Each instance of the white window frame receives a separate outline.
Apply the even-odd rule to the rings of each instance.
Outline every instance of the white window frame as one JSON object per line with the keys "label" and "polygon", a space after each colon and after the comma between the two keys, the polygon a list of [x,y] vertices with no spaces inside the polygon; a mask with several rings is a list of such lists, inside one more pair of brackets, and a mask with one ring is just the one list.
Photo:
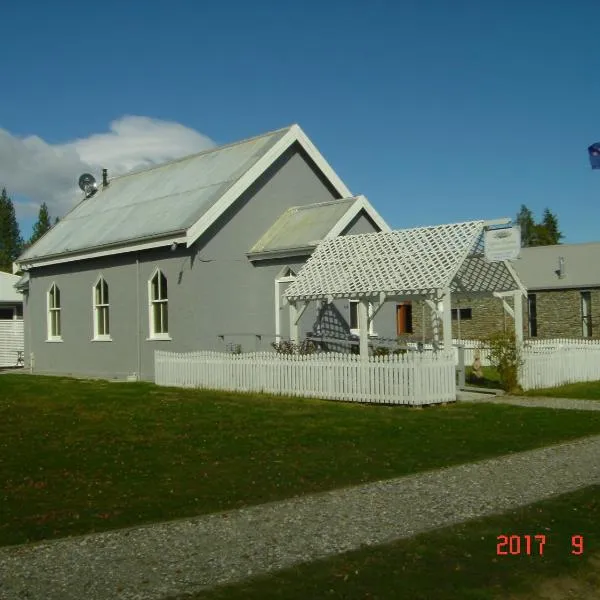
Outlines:
{"label": "white window frame", "polygon": [[[374,309],[372,302],[368,302],[368,317],[369,321],[368,332],[368,336],[375,337],[378,335],[374,330],[374,321],[373,317]],[[351,321],[352,306],[353,304],[357,306],[356,310],[358,311],[358,306],[359,300],[349,300],[349,305],[348,322],[350,325]],[[350,333],[353,335],[359,335],[359,328],[350,328]],[[357,314],[357,322],[358,320],[358,312]]]}
{"label": "white window frame", "polygon": [[592,308],[592,295],[590,290],[582,290],[580,293],[581,319],[582,327],[582,338],[591,338],[593,335]]}
{"label": "white window frame", "polygon": [[[113,341],[110,332],[110,297],[108,284],[102,274],[97,280],[92,289],[93,336],[93,341]],[[100,328],[101,315],[104,315],[103,322],[107,330],[101,333]],[[104,285],[106,288],[108,298],[103,298]],[[100,285],[100,302],[98,302],[97,291]]]}
{"label": "white window frame", "polygon": [[[54,281],[48,290],[46,297],[47,301],[47,342],[62,342],[62,315],[61,294],[59,286]],[[58,296],[58,303],[56,300]]]}
{"label": "white window frame", "polygon": [[[148,282],[148,307],[149,329],[149,340],[170,340],[172,339],[168,332],[169,324],[168,295],[168,279],[164,273],[160,268],[156,268]],[[164,277],[167,286],[166,297],[157,299],[153,298],[153,280],[158,277],[160,283],[160,276]],[[158,332],[154,329],[155,320],[154,319],[154,313],[156,305],[160,305],[164,307],[161,311],[161,321],[165,320],[163,310],[166,311],[167,330]],[[161,292],[159,283],[159,297]]]}

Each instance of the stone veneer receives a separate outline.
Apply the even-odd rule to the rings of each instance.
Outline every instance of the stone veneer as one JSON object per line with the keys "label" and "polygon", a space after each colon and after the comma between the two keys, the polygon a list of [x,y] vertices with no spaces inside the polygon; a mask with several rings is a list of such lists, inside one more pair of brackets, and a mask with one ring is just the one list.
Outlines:
{"label": "stone veneer", "polygon": [[[581,291],[591,291],[592,338],[600,338],[600,289],[581,290],[577,289],[565,289],[563,290],[544,290],[530,292],[536,295],[537,305],[537,338],[582,338]],[[480,297],[471,299],[462,298],[452,303],[452,308],[472,308],[472,320],[460,320],[460,335],[458,321],[452,320],[453,338],[472,339],[481,339],[499,331],[514,331],[513,318],[504,311],[501,300],[493,297]],[[423,301],[414,301],[412,311],[413,333],[402,337],[411,340],[418,341],[424,339],[431,342],[432,335],[430,311]],[[524,337],[529,337],[527,300],[523,297],[523,311]],[[512,299],[506,300],[512,307]]]}

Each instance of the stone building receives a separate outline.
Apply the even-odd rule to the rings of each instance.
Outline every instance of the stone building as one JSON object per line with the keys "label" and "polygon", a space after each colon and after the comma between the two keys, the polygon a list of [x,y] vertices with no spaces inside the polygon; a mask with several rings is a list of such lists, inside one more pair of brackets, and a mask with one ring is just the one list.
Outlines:
{"label": "stone building", "polygon": [[[528,293],[528,297],[523,306],[524,337],[529,338],[600,338],[600,242],[581,244],[567,244],[527,248],[523,248],[519,258],[512,263]],[[498,331],[512,331],[514,326],[512,318],[503,309],[501,299],[486,297],[464,297],[452,305],[453,338],[468,339],[480,339]],[[430,341],[431,335],[429,313],[420,302],[397,307],[397,334],[408,339]]]}

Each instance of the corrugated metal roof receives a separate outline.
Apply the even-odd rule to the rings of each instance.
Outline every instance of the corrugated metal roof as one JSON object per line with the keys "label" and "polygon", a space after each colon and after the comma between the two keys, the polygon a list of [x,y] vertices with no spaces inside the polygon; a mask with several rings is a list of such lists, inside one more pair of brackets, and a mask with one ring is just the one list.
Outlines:
{"label": "corrugated metal roof", "polygon": [[[576,288],[587,287],[600,287],[600,242],[580,244],[566,244],[525,248],[521,249],[520,257],[512,263],[523,283],[528,289]],[[560,257],[564,257],[564,275],[561,279],[558,274]]]}
{"label": "corrugated metal roof", "polygon": [[20,257],[19,261],[79,251],[182,231],[194,224],[223,194],[234,183],[289,131],[289,127],[253,138],[206,151],[162,165],[112,179],[108,188],[100,190],[92,197],[81,202],[54,227]]}
{"label": "corrugated metal roof", "polygon": [[321,241],[357,200],[355,196],[347,199],[330,201],[302,206],[297,206],[287,209],[275,222],[252,248],[249,253],[271,252],[285,249],[300,248],[314,246]]}
{"label": "corrugated metal roof", "polygon": [[22,302],[23,298],[21,294],[17,292],[14,286],[20,279],[18,276],[3,272],[0,272],[0,302]]}

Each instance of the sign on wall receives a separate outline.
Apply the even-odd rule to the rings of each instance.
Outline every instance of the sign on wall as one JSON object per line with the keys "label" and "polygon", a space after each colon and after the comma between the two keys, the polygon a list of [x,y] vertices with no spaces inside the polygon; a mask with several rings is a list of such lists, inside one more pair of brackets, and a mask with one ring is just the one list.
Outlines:
{"label": "sign on wall", "polygon": [[489,262],[496,262],[516,259],[519,255],[521,247],[520,226],[512,225],[514,226],[497,229],[489,229],[484,232],[484,251],[485,259]]}

